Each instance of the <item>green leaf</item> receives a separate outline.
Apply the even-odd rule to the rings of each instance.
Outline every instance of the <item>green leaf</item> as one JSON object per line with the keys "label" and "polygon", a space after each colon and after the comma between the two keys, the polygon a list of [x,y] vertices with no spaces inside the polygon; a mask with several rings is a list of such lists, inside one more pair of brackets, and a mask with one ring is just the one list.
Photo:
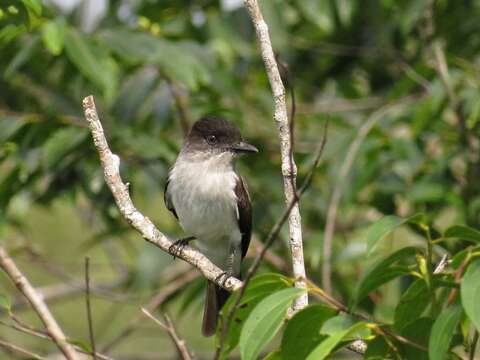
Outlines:
{"label": "green leaf", "polygon": [[[234,320],[232,321],[222,349],[221,359],[227,358],[229,353],[236,347],[239,341],[241,332],[246,320],[257,304],[268,296],[280,290],[285,289],[291,286],[291,281],[283,275],[276,273],[265,273],[253,277],[248,286],[235,313]],[[220,324],[217,328],[216,340],[218,341],[222,327],[223,316],[229,312],[235,302],[236,296],[236,292],[228,299],[221,312]]]}
{"label": "green leaf", "polygon": [[208,67],[214,64],[214,59],[210,54],[193,42],[187,41],[178,41],[172,42],[149,34],[122,30],[106,31],[99,35],[105,46],[113,51],[119,56],[132,63],[150,64],[160,67],[162,73],[167,74],[170,79],[181,82],[188,86],[191,90],[196,90],[200,85],[210,83],[211,77]]}
{"label": "green leaf", "polygon": [[45,46],[50,52],[53,55],[59,55],[62,50],[64,45],[65,29],[65,22],[63,18],[61,18],[54,21],[49,21],[45,23],[42,27],[42,39]]}
{"label": "green leaf", "polygon": [[263,359],[264,360],[282,360],[284,359],[282,353],[278,350],[276,350],[266,355]]}
{"label": "green leaf", "polygon": [[0,294],[0,308],[4,308],[3,309],[8,311],[8,313],[11,309],[11,302],[9,298],[7,296]]}
{"label": "green leaf", "polygon": [[87,353],[92,353],[93,350],[92,349],[90,344],[82,340],[68,338],[67,341],[71,344],[77,346],[81,349]]}
{"label": "green leaf", "polygon": [[367,256],[369,256],[374,252],[377,247],[379,241],[383,239],[395,229],[400,226],[406,223],[410,222],[415,223],[423,222],[424,214],[417,214],[407,219],[398,217],[394,215],[386,216],[381,219],[370,226],[367,232]]}
{"label": "green leaf", "polygon": [[406,219],[403,219],[393,215],[389,216],[386,216],[381,219],[370,226],[367,232],[367,256],[371,255],[375,249],[378,242],[391,232],[397,227],[405,223]]}
{"label": "green leaf", "polygon": [[448,351],[451,340],[462,315],[462,308],[457,305],[449,307],[441,313],[435,321],[433,325],[429,340],[429,360],[444,360]]}
{"label": "green leaf", "polygon": [[477,259],[470,264],[465,274],[462,279],[461,284],[461,298],[463,307],[466,313],[479,332],[480,330],[480,259]]}
{"label": "green leaf", "polygon": [[409,259],[415,259],[415,255],[418,250],[414,247],[406,247],[397,251],[374,265],[367,271],[360,281],[354,293],[353,300],[353,305],[355,305],[375,289],[389,281],[397,277],[408,274],[409,270],[407,266],[397,265],[396,264]]}
{"label": "green leaf", "polygon": [[76,148],[86,137],[88,133],[85,129],[80,129],[73,127],[65,127],[67,128],[62,128],[55,132],[44,144],[42,148],[42,160],[43,166],[47,169],[57,166],[60,161],[64,160],[66,156]]}
{"label": "green leaf", "polygon": [[336,346],[346,338],[350,336],[354,333],[360,331],[366,327],[366,323],[362,322],[359,322],[347,329],[334,334],[330,336],[319,344],[308,356],[306,359],[309,360],[320,360],[324,359],[333,351]]}
{"label": "green leaf", "polygon": [[40,0],[22,0],[22,2],[27,9],[33,13],[38,16],[40,16],[42,12],[42,6]]}
{"label": "green leaf", "polygon": [[476,242],[476,243],[480,242],[480,231],[477,230],[467,226],[459,225],[455,225],[450,227],[445,231],[444,236],[446,238],[458,238],[469,241]]}
{"label": "green leaf", "polygon": [[398,330],[400,330],[413,321],[419,318],[429,303],[430,301],[430,296],[425,281],[422,279],[418,279],[410,285],[410,287],[403,293],[395,310],[394,321],[394,327]]}
{"label": "green leaf", "polygon": [[279,291],[267,297],[258,304],[253,310],[249,316],[243,327],[240,338],[240,352],[243,360],[257,359],[261,350],[276,334],[285,320],[286,312],[295,298],[296,298],[305,290],[294,288],[288,288]]}
{"label": "green leaf", "polygon": [[333,31],[335,25],[333,13],[331,5],[332,3],[327,0],[319,0],[315,1],[307,0],[302,0],[298,2],[299,8],[302,12],[306,19],[316,25],[321,31],[325,33],[329,33]]}
{"label": "green leaf", "polygon": [[73,28],[67,28],[65,34],[65,48],[67,56],[83,75],[100,89],[102,90],[108,102],[112,100],[117,88],[118,69],[116,64],[110,56],[100,47],[94,45],[90,38],[87,38],[82,34]]}
{"label": "green leaf", "polygon": [[[327,320],[322,327],[319,334],[330,336],[332,335],[348,329],[358,321],[352,316],[348,314],[341,314]],[[351,333],[349,338],[344,338],[345,341],[349,340],[362,339],[368,338],[371,334],[371,332],[368,328],[364,328],[357,332]]]}
{"label": "green leaf", "polygon": [[373,340],[367,342],[367,350],[364,355],[364,360],[382,360],[386,359],[389,352],[389,347],[387,343],[384,338],[385,337],[380,336],[376,336]]}
{"label": "green leaf", "polygon": [[[416,320],[410,323],[404,327],[400,333],[402,336],[414,342],[427,348],[430,334],[432,327],[434,321],[430,318],[417,318]],[[405,359],[428,360],[428,353],[423,350],[414,347],[407,344],[403,344],[402,347],[405,354]]]}
{"label": "green leaf", "polygon": [[317,304],[306,307],[294,315],[294,317],[288,321],[285,331],[282,338],[281,347],[282,359],[287,360],[293,360],[305,358],[325,336],[320,335],[320,330],[325,321],[335,315],[336,311],[323,305]]}

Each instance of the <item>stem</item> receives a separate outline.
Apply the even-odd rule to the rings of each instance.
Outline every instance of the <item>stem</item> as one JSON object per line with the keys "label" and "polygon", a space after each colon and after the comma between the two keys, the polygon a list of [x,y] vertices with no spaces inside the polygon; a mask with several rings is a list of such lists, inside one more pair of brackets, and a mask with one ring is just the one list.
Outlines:
{"label": "stem", "polygon": [[435,290],[433,284],[433,276],[434,272],[433,267],[433,243],[429,226],[425,226],[424,230],[426,234],[427,240],[426,258],[427,262],[427,283],[430,294],[432,304],[431,307],[431,315],[435,318],[438,311],[438,303],[437,305]]}
{"label": "stem", "polygon": [[475,360],[475,356],[476,348],[478,341],[479,337],[479,333],[476,329],[473,336],[472,342],[469,353],[469,360]]}

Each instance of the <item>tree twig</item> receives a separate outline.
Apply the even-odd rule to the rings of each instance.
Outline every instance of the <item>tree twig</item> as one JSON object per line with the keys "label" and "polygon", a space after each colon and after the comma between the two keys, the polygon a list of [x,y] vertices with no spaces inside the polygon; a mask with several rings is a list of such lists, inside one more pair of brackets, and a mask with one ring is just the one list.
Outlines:
{"label": "tree twig", "polygon": [[166,313],[164,315],[165,323],[163,323],[155,317],[147,310],[145,308],[141,308],[142,312],[148,317],[165,330],[168,334],[174,343],[179,353],[183,360],[192,360],[193,358],[188,349],[184,340],[180,338],[171,320]]}
{"label": "tree twig", "polygon": [[[51,336],[47,333],[34,328],[30,326],[20,322],[16,319],[14,324],[10,324],[0,320],[0,324],[26,334],[39,338],[47,340],[52,341]],[[105,360],[113,360],[113,359],[103,354],[97,352],[96,355],[98,359]],[[88,352],[76,345],[72,345],[76,350],[84,354],[93,355],[91,352]]]}
{"label": "tree twig", "polygon": [[6,339],[0,338],[0,347],[2,347],[10,351],[15,352],[22,355],[32,359],[42,360],[46,360],[46,358],[35,353],[31,351],[19,346],[5,340]]}
{"label": "tree twig", "polygon": [[[175,279],[173,279],[156,294],[145,307],[148,311],[152,312],[160,306],[165,300],[199,276],[198,272],[192,269]],[[103,352],[109,352],[123,340],[132,334],[137,329],[143,318],[140,313],[139,315],[130,320],[126,327],[107,344],[102,349]]]}
{"label": "tree twig", "polygon": [[32,307],[43,323],[48,333],[56,344],[60,351],[64,354],[67,359],[72,360],[78,359],[77,353],[71,344],[69,344],[66,337],[45,303],[43,300],[28,280],[21,272],[2,246],[0,246],[0,266],[13,282],[19,291],[23,293],[30,303]]}
{"label": "tree twig", "polygon": [[[136,209],[130,197],[127,185],[123,183],[119,172],[120,161],[119,157],[111,152],[104,134],[102,126],[95,107],[93,96],[88,96],[83,101],[83,105],[85,116],[87,121],[104,170],[105,181],[111,191],[120,212],[130,225],[138,231],[146,241],[154,245],[167,252],[173,243],[169,238],[159,231],[149,218]],[[234,291],[241,287],[242,282],[236,278],[230,277],[224,280],[222,277],[223,271],[215,265],[206,257],[201,253],[188,245],[183,247],[181,253],[175,255],[199,269],[206,278],[229,291]]]}
{"label": "tree twig", "polygon": [[417,100],[418,100],[418,95],[403,98],[393,103],[385,105],[372,113],[356,132],[356,136],[347,151],[347,153],[337,176],[331,198],[328,206],[326,223],[324,235],[322,273],[322,287],[327,293],[332,293],[331,278],[332,266],[331,262],[333,237],[335,229],[335,225],[338,206],[344,188],[345,182],[352,167],[357,154],[364,140],[373,127],[388,113],[395,111]]}
{"label": "tree twig", "polygon": [[91,308],[90,299],[90,276],[89,261],[89,257],[85,257],[85,294],[86,306],[88,326],[90,342],[93,354],[93,360],[97,360],[96,354],[95,337],[94,339],[93,325]]}
{"label": "tree twig", "polygon": [[[296,177],[296,166],[291,153],[292,148],[285,96],[285,89],[282,82],[278,67],[272,47],[267,24],[264,19],[257,0],[243,0],[254,26],[259,43],[263,60],[272,91],[274,100],[274,118],[277,128],[280,141],[280,145],[282,164],[282,171],[286,204],[293,204],[288,216],[290,237],[290,245],[292,260],[292,265],[295,282],[296,287],[306,289],[306,275],[304,262],[301,220],[298,201],[294,201],[296,191],[293,185]],[[305,307],[308,303],[308,296],[306,292],[293,302],[293,310],[297,310]]]}
{"label": "tree twig", "polygon": [[474,333],[470,349],[469,354],[469,360],[475,360],[475,354],[478,341],[479,337],[479,333],[478,330],[475,330]]}
{"label": "tree twig", "polygon": [[[80,284],[80,279],[69,282],[71,283],[61,283],[35,288],[45,302],[48,303],[67,299],[85,293],[85,288],[84,284]],[[128,279],[127,276],[123,276],[123,277],[94,286],[90,286],[90,294],[112,300],[117,295],[110,291],[120,287],[126,284]],[[17,297],[13,300],[12,307],[13,310],[21,310],[27,306],[28,306],[28,302],[22,297]]]}

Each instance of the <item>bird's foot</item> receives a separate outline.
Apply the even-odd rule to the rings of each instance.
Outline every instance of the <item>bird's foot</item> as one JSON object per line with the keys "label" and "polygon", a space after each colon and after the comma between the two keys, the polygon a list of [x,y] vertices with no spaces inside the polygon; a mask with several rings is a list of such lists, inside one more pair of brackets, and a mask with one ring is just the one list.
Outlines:
{"label": "bird's foot", "polygon": [[219,283],[223,286],[221,287],[225,287],[226,283],[227,282],[229,278],[233,276],[231,272],[229,271],[225,271],[223,272],[215,278],[215,282],[218,283]]}
{"label": "bird's foot", "polygon": [[191,236],[189,237],[188,237],[176,240],[168,249],[169,253],[173,255],[174,259],[179,256],[182,252],[184,248],[191,240],[195,239],[195,237]]}

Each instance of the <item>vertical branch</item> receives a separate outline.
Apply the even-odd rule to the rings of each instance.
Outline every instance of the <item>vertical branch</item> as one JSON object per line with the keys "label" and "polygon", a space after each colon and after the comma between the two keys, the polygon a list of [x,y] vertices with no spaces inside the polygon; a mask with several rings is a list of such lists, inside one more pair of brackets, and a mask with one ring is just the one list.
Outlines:
{"label": "vertical branch", "polygon": [[90,268],[89,257],[85,257],[85,287],[86,291],[85,292],[87,316],[90,341],[92,349],[93,355],[93,360],[97,360],[96,353],[96,349],[94,336],[93,329],[93,325],[91,308],[90,301]]}
{"label": "vertical branch", "polygon": [[17,267],[13,260],[9,256],[2,246],[0,246],[0,267],[4,270],[7,275],[13,282],[18,289],[28,300],[32,307],[43,323],[48,333],[56,344],[59,349],[65,356],[69,360],[74,360],[78,359],[77,354],[72,345],[69,344],[62,330],[41,297],[28,280]]}
{"label": "vertical branch", "polygon": [[331,262],[333,238],[338,207],[339,202],[343,193],[345,182],[357,155],[364,140],[372,128],[388,113],[399,109],[417,100],[418,96],[408,96],[393,103],[385,105],[372,113],[356,132],[355,138],[348,149],[344,160],[338,174],[327,210],[327,217],[324,235],[322,273],[322,287],[327,293],[331,293],[332,289],[331,282],[331,277],[332,269]]}
{"label": "vertical branch", "polygon": [[[286,204],[294,204],[289,215],[290,249],[291,247],[293,272],[296,287],[301,288],[306,288],[306,277],[303,252],[302,230],[301,225],[301,219],[298,202],[295,201],[296,195],[295,187],[296,175],[296,166],[291,152],[292,147],[285,95],[285,89],[282,82],[278,67],[272,47],[267,25],[260,10],[257,0],[243,0],[253,23],[259,43],[263,60],[272,91],[274,100],[274,119],[276,123],[280,141],[280,145],[282,164],[282,171]],[[306,292],[293,303],[293,310],[297,310],[305,307],[308,303],[308,296]]]}

